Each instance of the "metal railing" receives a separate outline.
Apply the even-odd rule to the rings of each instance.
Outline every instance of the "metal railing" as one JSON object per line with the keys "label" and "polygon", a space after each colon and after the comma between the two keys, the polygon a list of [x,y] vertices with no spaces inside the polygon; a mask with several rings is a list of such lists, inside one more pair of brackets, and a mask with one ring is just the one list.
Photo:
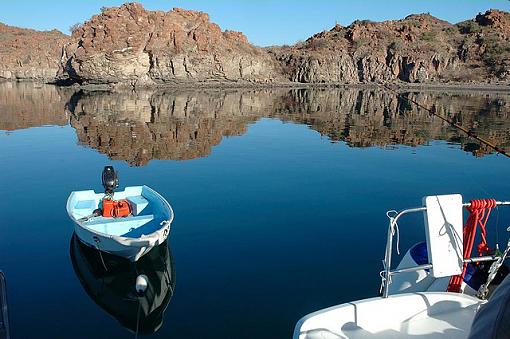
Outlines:
{"label": "metal railing", "polygon": [[[425,207],[420,207],[416,208],[413,208],[400,211],[396,215],[392,217],[388,215],[390,219],[387,236],[387,240],[385,253],[385,257],[383,263],[384,269],[381,273],[382,285],[382,297],[387,298],[389,294],[389,287],[391,283],[391,277],[396,274],[417,271],[425,269],[430,269],[434,266],[431,264],[425,264],[412,267],[392,270],[391,269],[393,246],[393,238],[396,232],[399,232],[397,223],[399,218],[406,214],[420,212],[424,212],[428,209]],[[486,261],[496,261],[500,256],[492,255],[490,256],[483,256],[463,259],[464,263],[470,263]],[[497,201],[496,206],[503,206],[510,205],[510,201],[502,201],[504,202]],[[470,206],[470,203],[463,203],[461,206],[466,207]]]}

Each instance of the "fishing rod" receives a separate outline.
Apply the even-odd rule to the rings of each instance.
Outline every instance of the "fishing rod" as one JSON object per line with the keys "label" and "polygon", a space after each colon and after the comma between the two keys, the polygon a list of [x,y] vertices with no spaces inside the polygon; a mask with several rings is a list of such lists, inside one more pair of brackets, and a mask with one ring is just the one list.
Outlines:
{"label": "fishing rod", "polygon": [[478,136],[471,131],[458,124],[451,120],[441,115],[436,112],[435,106],[433,106],[433,109],[427,107],[421,104],[415,100],[410,98],[405,97],[394,89],[384,84],[381,84],[382,87],[391,92],[395,94],[400,98],[408,101],[425,110],[434,116],[438,118],[459,130],[463,132],[470,137],[487,146],[492,149],[498,153],[510,158],[510,154],[503,149],[499,147],[487,140],[483,138]]}

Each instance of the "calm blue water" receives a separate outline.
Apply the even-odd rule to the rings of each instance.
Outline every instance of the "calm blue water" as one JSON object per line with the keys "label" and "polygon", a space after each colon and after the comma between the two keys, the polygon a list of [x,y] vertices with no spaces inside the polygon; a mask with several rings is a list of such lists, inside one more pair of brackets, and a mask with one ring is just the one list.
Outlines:
{"label": "calm blue water", "polygon": [[[63,110],[71,95],[45,88],[56,101],[30,87],[3,88],[0,106],[0,170],[1,176],[0,267],[7,276],[12,338],[103,338],[135,336],[89,297],[74,271],[69,252],[73,228],[64,208],[69,191],[90,188],[101,190],[100,175],[103,166],[111,164],[120,172],[121,186],[145,184],[155,188],[173,204],[176,215],[169,241],[176,277],[175,293],[168,304],[162,326],[152,336],[179,338],[290,338],[296,321],[305,314],[330,305],[377,295],[387,226],[386,210],[418,206],[425,195],[461,192],[466,200],[479,197],[510,198],[510,159],[492,154],[477,157],[461,148],[474,146],[446,126],[419,112],[407,112],[395,103],[395,114],[381,106],[396,98],[373,99],[379,93],[306,91],[294,95],[274,93],[227,93],[235,102],[250,101],[249,108],[235,104],[231,111],[212,114],[224,96],[220,93],[190,93],[185,101],[195,105],[180,116],[161,117],[169,105],[160,105],[130,125],[128,137],[117,134],[129,124],[129,114],[144,111],[146,97],[126,98],[119,95],[78,97],[78,108]],[[492,101],[508,105],[510,96],[503,94],[432,94],[428,94],[427,104],[447,103],[444,111],[463,110],[462,121],[478,127],[483,134],[494,128],[493,138],[505,147],[510,137],[508,119]],[[402,249],[421,239],[420,216],[401,225]],[[506,244],[505,227],[510,225],[509,214],[501,210],[498,217],[500,245]],[[125,150],[149,155],[143,166],[133,166],[133,159],[119,159]],[[152,104],[163,98],[179,98],[178,94],[168,93],[147,100]],[[98,131],[102,121],[109,123],[105,131]],[[496,239],[495,224],[488,237]],[[362,143],[375,146],[353,147]],[[245,113],[236,116],[236,108]]]}

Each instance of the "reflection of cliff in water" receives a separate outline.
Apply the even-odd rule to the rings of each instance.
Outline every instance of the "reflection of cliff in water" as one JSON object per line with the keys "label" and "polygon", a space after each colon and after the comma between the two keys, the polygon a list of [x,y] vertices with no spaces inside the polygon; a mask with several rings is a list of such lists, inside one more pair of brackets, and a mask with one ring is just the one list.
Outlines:
{"label": "reflection of cliff in water", "polygon": [[[458,144],[465,150],[477,155],[489,154],[491,150],[479,145],[472,139],[422,109],[388,92],[371,90],[359,91],[351,90],[298,90],[289,92],[290,98],[285,102],[294,106],[275,110],[279,118],[308,124],[314,129],[334,141],[345,141],[349,146],[360,147],[398,145],[419,146],[434,140],[443,140]],[[510,151],[510,98],[507,94],[471,92],[457,93],[430,92],[404,93],[406,97],[411,98],[426,107],[434,108],[437,113],[452,120],[482,137]]]}
{"label": "reflection of cliff in water", "polygon": [[212,146],[219,144],[223,137],[244,134],[248,123],[253,121],[260,113],[260,103],[256,102],[265,96],[246,96],[242,93],[221,91],[208,93],[196,92],[179,94],[162,92],[154,93],[145,92],[113,93],[106,92],[78,93],[74,96],[68,107],[71,112],[71,125],[75,128],[80,142],[96,149],[114,159],[125,160],[134,165],[143,165],[152,159],[164,159],[183,160],[206,156],[210,154]]}
{"label": "reflection of cliff in water", "polygon": [[[79,93],[74,96],[68,105],[71,115],[71,125],[76,129],[80,142],[96,149],[114,159],[126,160],[133,165],[143,165],[152,159],[168,159],[181,160],[207,156],[211,151],[212,146],[219,144],[223,136],[240,135],[245,133],[248,124],[262,117],[269,117],[305,124],[334,141],[343,141],[354,147],[401,145],[418,146],[433,140],[444,140],[461,145],[463,149],[479,156],[490,151],[428,113],[389,93],[378,90],[351,89],[279,89],[255,91],[251,90],[183,92],[139,92],[119,93],[101,92]],[[419,92],[405,94],[428,107],[434,107],[438,113],[448,117],[481,136],[507,149],[510,145],[509,96],[503,94],[470,92],[464,93]]]}
{"label": "reflection of cliff in water", "polygon": [[31,83],[0,82],[0,130],[14,130],[46,125],[67,125],[67,118],[63,107],[73,92],[69,90],[50,85],[39,85]]}
{"label": "reflection of cliff in water", "polygon": [[[45,125],[64,125],[69,121],[76,131],[80,143],[96,149],[113,159],[124,160],[133,165],[144,165],[153,159],[187,160],[209,155],[213,146],[219,144],[224,136],[243,135],[249,124],[264,116],[305,124],[334,141],[343,141],[353,147],[404,145],[414,146],[426,144],[432,140],[444,140],[461,145],[462,149],[477,155],[483,155],[491,151],[423,110],[382,90],[334,89],[290,89],[238,90],[163,91],[121,92],[78,92],[71,96],[73,90],[47,85],[5,82],[0,84],[0,130],[13,130]],[[426,106],[435,108],[438,113],[448,117],[482,137],[506,149],[510,150],[510,95],[487,92],[450,92],[426,91],[406,94]]]}

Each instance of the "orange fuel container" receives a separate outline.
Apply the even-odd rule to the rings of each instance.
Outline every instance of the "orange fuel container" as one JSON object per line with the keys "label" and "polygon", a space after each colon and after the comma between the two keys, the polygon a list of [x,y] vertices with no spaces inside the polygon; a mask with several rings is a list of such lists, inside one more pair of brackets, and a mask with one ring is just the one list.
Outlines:
{"label": "orange fuel container", "polygon": [[113,217],[114,215],[114,209],[116,201],[108,199],[103,199],[102,204],[103,205],[102,210],[102,216],[105,217]]}
{"label": "orange fuel container", "polygon": [[130,206],[128,201],[123,199],[116,202],[116,204],[114,208],[114,217],[125,217],[130,215],[131,211]]}
{"label": "orange fuel container", "polygon": [[117,201],[112,200],[108,199],[104,199],[102,203],[103,203],[103,211],[102,213],[103,217],[125,217],[131,214],[131,209],[128,201],[124,199]]}

